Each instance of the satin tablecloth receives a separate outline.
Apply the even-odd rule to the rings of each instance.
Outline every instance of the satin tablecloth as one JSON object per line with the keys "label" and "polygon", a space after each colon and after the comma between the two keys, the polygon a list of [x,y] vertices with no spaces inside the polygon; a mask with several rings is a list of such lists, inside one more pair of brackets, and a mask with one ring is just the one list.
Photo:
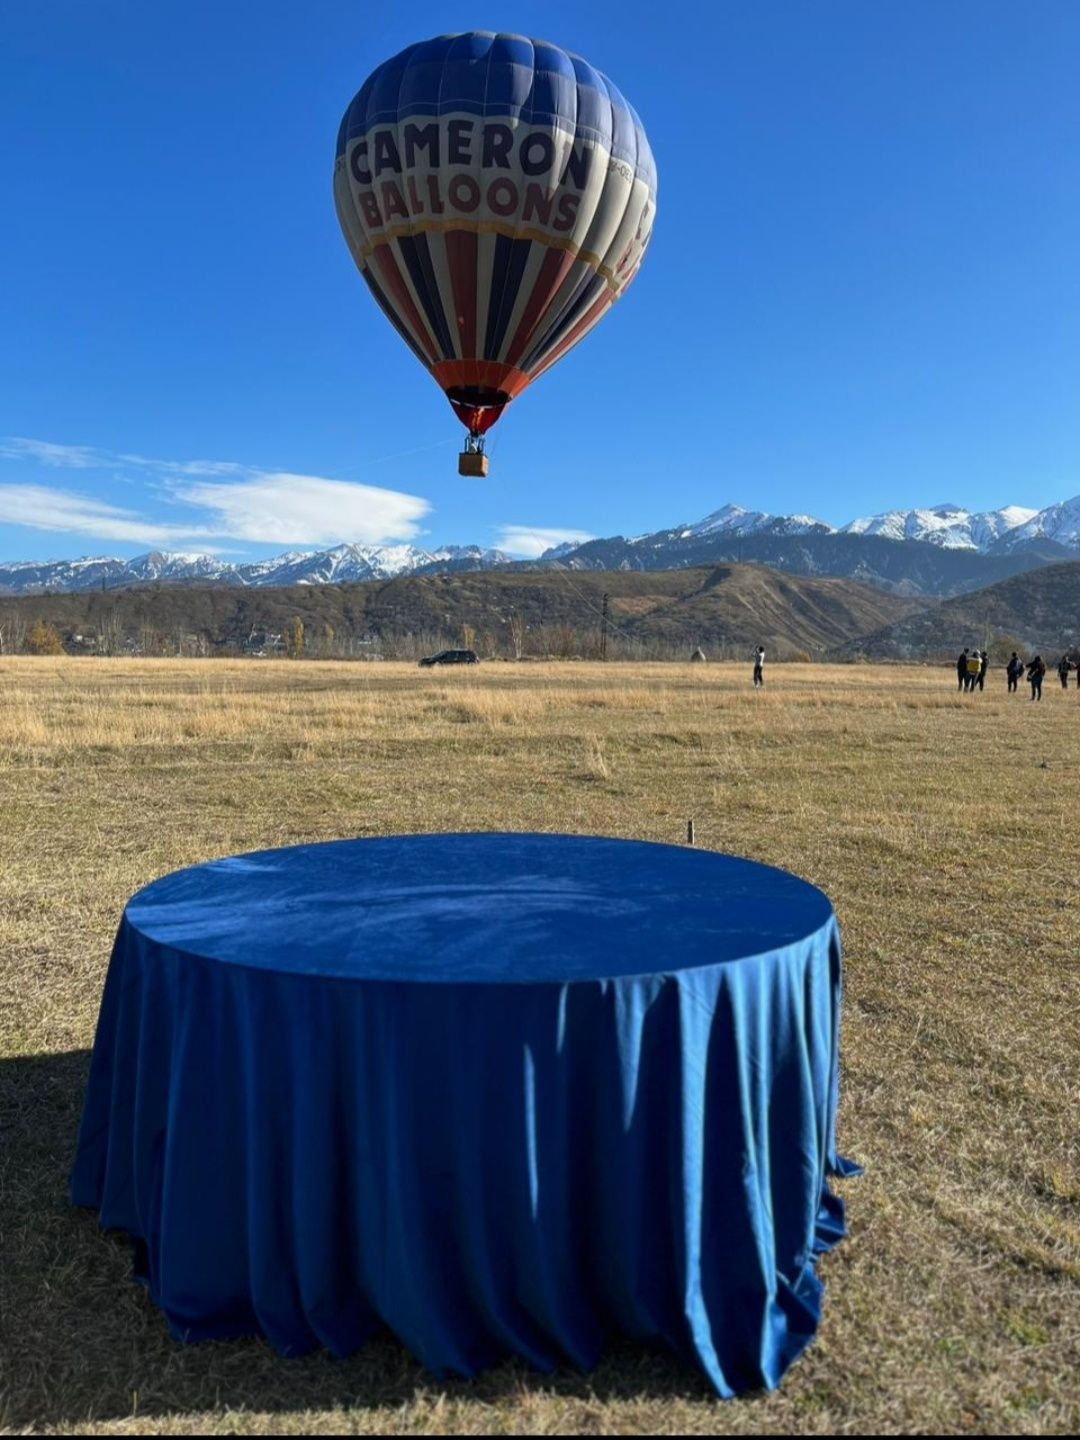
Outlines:
{"label": "satin tablecloth", "polygon": [[692,848],[568,836],[468,834],[351,841],[243,855],[166,876],[128,903],[108,971],[73,1177],[73,1200],[135,1238],[137,1270],[179,1340],[262,1334],[284,1355],[323,1345],[344,1356],[385,1325],[432,1371],[470,1375],[510,1354],[546,1370],[563,1363],[591,1369],[613,1332],[664,1344],[699,1364],[721,1396],[777,1383],[817,1329],[823,1293],[814,1262],[844,1234],[843,1211],[826,1178],[847,1169],[835,1146],[841,975],[839,932],[829,900],[811,885],[770,867]]}

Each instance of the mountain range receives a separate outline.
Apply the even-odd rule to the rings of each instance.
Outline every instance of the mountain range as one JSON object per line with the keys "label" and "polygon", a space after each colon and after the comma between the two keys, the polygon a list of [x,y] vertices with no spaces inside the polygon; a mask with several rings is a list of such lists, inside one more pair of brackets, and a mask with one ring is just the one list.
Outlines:
{"label": "mountain range", "polygon": [[984,554],[1009,552],[1031,542],[1050,541],[1068,548],[1080,549],[1080,495],[1072,500],[1055,504],[1039,511],[1019,506],[1005,506],[993,511],[973,512],[949,502],[929,508],[890,511],[856,519],[836,528],[807,515],[775,516],[730,504],[678,532],[684,538],[738,534],[804,535],[809,534],[875,535],[898,541],[924,541],[944,548],[974,550]]}
{"label": "mountain range", "polygon": [[55,627],[73,653],[109,654],[226,653],[280,654],[289,631],[300,622],[306,654],[410,658],[461,643],[465,634],[483,657],[514,654],[515,637],[527,655],[597,655],[607,596],[610,657],[686,658],[694,646],[703,645],[711,658],[746,653],[762,642],[775,657],[803,652],[821,654],[912,614],[919,602],[896,599],[875,588],[844,580],[795,577],[754,565],[728,565],[663,571],[570,574],[554,569],[503,567],[448,576],[409,574],[389,580],[325,585],[243,587],[214,585],[155,586],[23,597],[0,609],[0,624],[15,649],[37,619]]}
{"label": "mountain range", "polygon": [[405,544],[391,546],[344,544],[321,551],[290,551],[268,559],[236,565],[209,554],[154,551],[129,559],[93,557],[62,561],[0,563],[0,594],[74,593],[164,583],[220,584],[246,587],[337,583],[350,581],[387,579],[413,573],[451,573],[458,570],[484,569],[512,562],[512,557],[502,551],[474,546],[447,546],[429,551]]}
{"label": "mountain range", "polygon": [[1053,656],[1080,647],[1080,560],[1043,567],[950,600],[905,598],[849,579],[794,576],[759,565],[723,564],[662,570],[586,571],[514,566],[445,574],[410,574],[387,580],[284,586],[158,585],[21,597],[0,605],[0,653],[22,653],[38,621],[55,630],[69,653],[117,655],[277,655],[297,652],[296,631],[303,653],[317,657],[408,659],[465,643],[486,658],[530,656],[684,659],[699,645],[710,659],[746,658],[760,642],[774,658],[952,659],[961,645],[988,645],[997,663],[1011,648]]}
{"label": "mountain range", "polygon": [[0,595],[84,592],[160,584],[207,584],[246,587],[312,585],[512,567],[583,570],[657,570],[736,562],[755,563],[809,577],[828,576],[852,579],[904,596],[949,597],[986,586],[1027,570],[1080,556],[1080,496],[1038,511],[1014,505],[977,513],[952,504],[880,513],[834,527],[808,515],[775,516],[729,503],[698,521],[628,539],[618,536],[550,549],[536,561],[517,561],[504,551],[475,545],[423,549],[407,544],[385,546],[345,544],[318,551],[292,551],[258,562],[235,564],[211,555],[154,551],[128,560],[105,556],[61,561],[0,563]]}

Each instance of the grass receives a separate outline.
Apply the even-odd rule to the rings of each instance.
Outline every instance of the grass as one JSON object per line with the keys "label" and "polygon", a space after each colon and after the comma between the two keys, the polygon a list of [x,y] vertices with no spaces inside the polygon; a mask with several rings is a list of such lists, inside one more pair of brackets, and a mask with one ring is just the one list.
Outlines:
{"label": "grass", "polygon": [[[10,1432],[809,1433],[951,1432],[1070,1433],[1080,1428],[1080,964],[1076,876],[1080,865],[1080,696],[1049,685],[1039,707],[991,674],[988,694],[962,698],[944,669],[774,666],[764,694],[753,694],[745,666],[499,665],[435,674],[397,665],[7,659],[0,664],[0,1424]],[[699,843],[787,866],[827,889],[842,919],[847,967],[841,1148],[867,1165],[866,1177],[845,1187],[853,1235],[822,1267],[829,1289],[822,1333],[776,1394],[720,1405],[695,1373],[664,1357],[617,1345],[595,1374],[542,1377],[508,1364],[473,1384],[432,1381],[388,1338],[341,1364],[324,1355],[284,1362],[258,1341],[180,1348],[130,1276],[127,1248],[67,1204],[66,1179],[111,937],[127,896],[151,878],[184,864],[245,849],[353,835],[492,828],[574,831],[681,841],[693,816]]]}

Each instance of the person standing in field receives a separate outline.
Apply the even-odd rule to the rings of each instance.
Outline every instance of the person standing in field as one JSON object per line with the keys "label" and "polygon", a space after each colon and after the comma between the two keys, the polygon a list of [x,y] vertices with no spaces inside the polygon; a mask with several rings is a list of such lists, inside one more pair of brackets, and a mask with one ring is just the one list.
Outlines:
{"label": "person standing in field", "polygon": [[981,656],[977,648],[969,653],[967,660],[967,669],[965,691],[974,693],[981,666]]}
{"label": "person standing in field", "polygon": [[1067,652],[1063,652],[1058,667],[1058,671],[1059,677],[1063,690],[1067,690],[1069,673],[1072,668]]}
{"label": "person standing in field", "polygon": [[966,690],[967,676],[967,668],[968,650],[965,648],[961,653],[957,660],[958,691]]}
{"label": "person standing in field", "polygon": [[1024,670],[1024,665],[1017,652],[1013,651],[1007,666],[1008,688],[1008,693],[1016,693],[1018,686],[1018,681]]}
{"label": "person standing in field", "polygon": [[1041,701],[1042,685],[1046,670],[1046,665],[1039,654],[1027,665],[1028,678],[1032,692],[1031,697],[1033,701],[1037,700]]}
{"label": "person standing in field", "polygon": [[765,652],[764,647],[759,645],[755,655],[753,675],[753,682],[756,689],[764,686],[764,677],[763,670],[765,659]]}
{"label": "person standing in field", "polygon": [[981,655],[980,669],[977,679],[978,687],[981,693],[984,689],[989,660],[988,652],[984,650]]}

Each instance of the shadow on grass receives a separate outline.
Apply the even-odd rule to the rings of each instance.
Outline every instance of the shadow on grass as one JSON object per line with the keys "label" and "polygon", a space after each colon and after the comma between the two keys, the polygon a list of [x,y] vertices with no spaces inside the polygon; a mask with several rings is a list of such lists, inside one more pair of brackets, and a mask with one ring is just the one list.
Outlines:
{"label": "shadow on grass", "polygon": [[71,1207],[67,1184],[89,1064],[88,1050],[0,1061],[0,1276],[4,1281],[0,1318],[0,1425],[13,1430],[226,1410],[267,1412],[397,1408],[428,1398],[507,1408],[529,1395],[588,1401],[708,1399],[712,1392],[697,1373],[666,1355],[619,1343],[589,1377],[567,1369],[546,1377],[509,1362],[471,1382],[432,1379],[389,1334],[375,1339],[345,1362],[324,1353],[283,1360],[261,1339],[187,1346],[169,1339],[163,1318],[131,1276],[131,1248],[122,1237],[101,1233],[94,1215]]}

